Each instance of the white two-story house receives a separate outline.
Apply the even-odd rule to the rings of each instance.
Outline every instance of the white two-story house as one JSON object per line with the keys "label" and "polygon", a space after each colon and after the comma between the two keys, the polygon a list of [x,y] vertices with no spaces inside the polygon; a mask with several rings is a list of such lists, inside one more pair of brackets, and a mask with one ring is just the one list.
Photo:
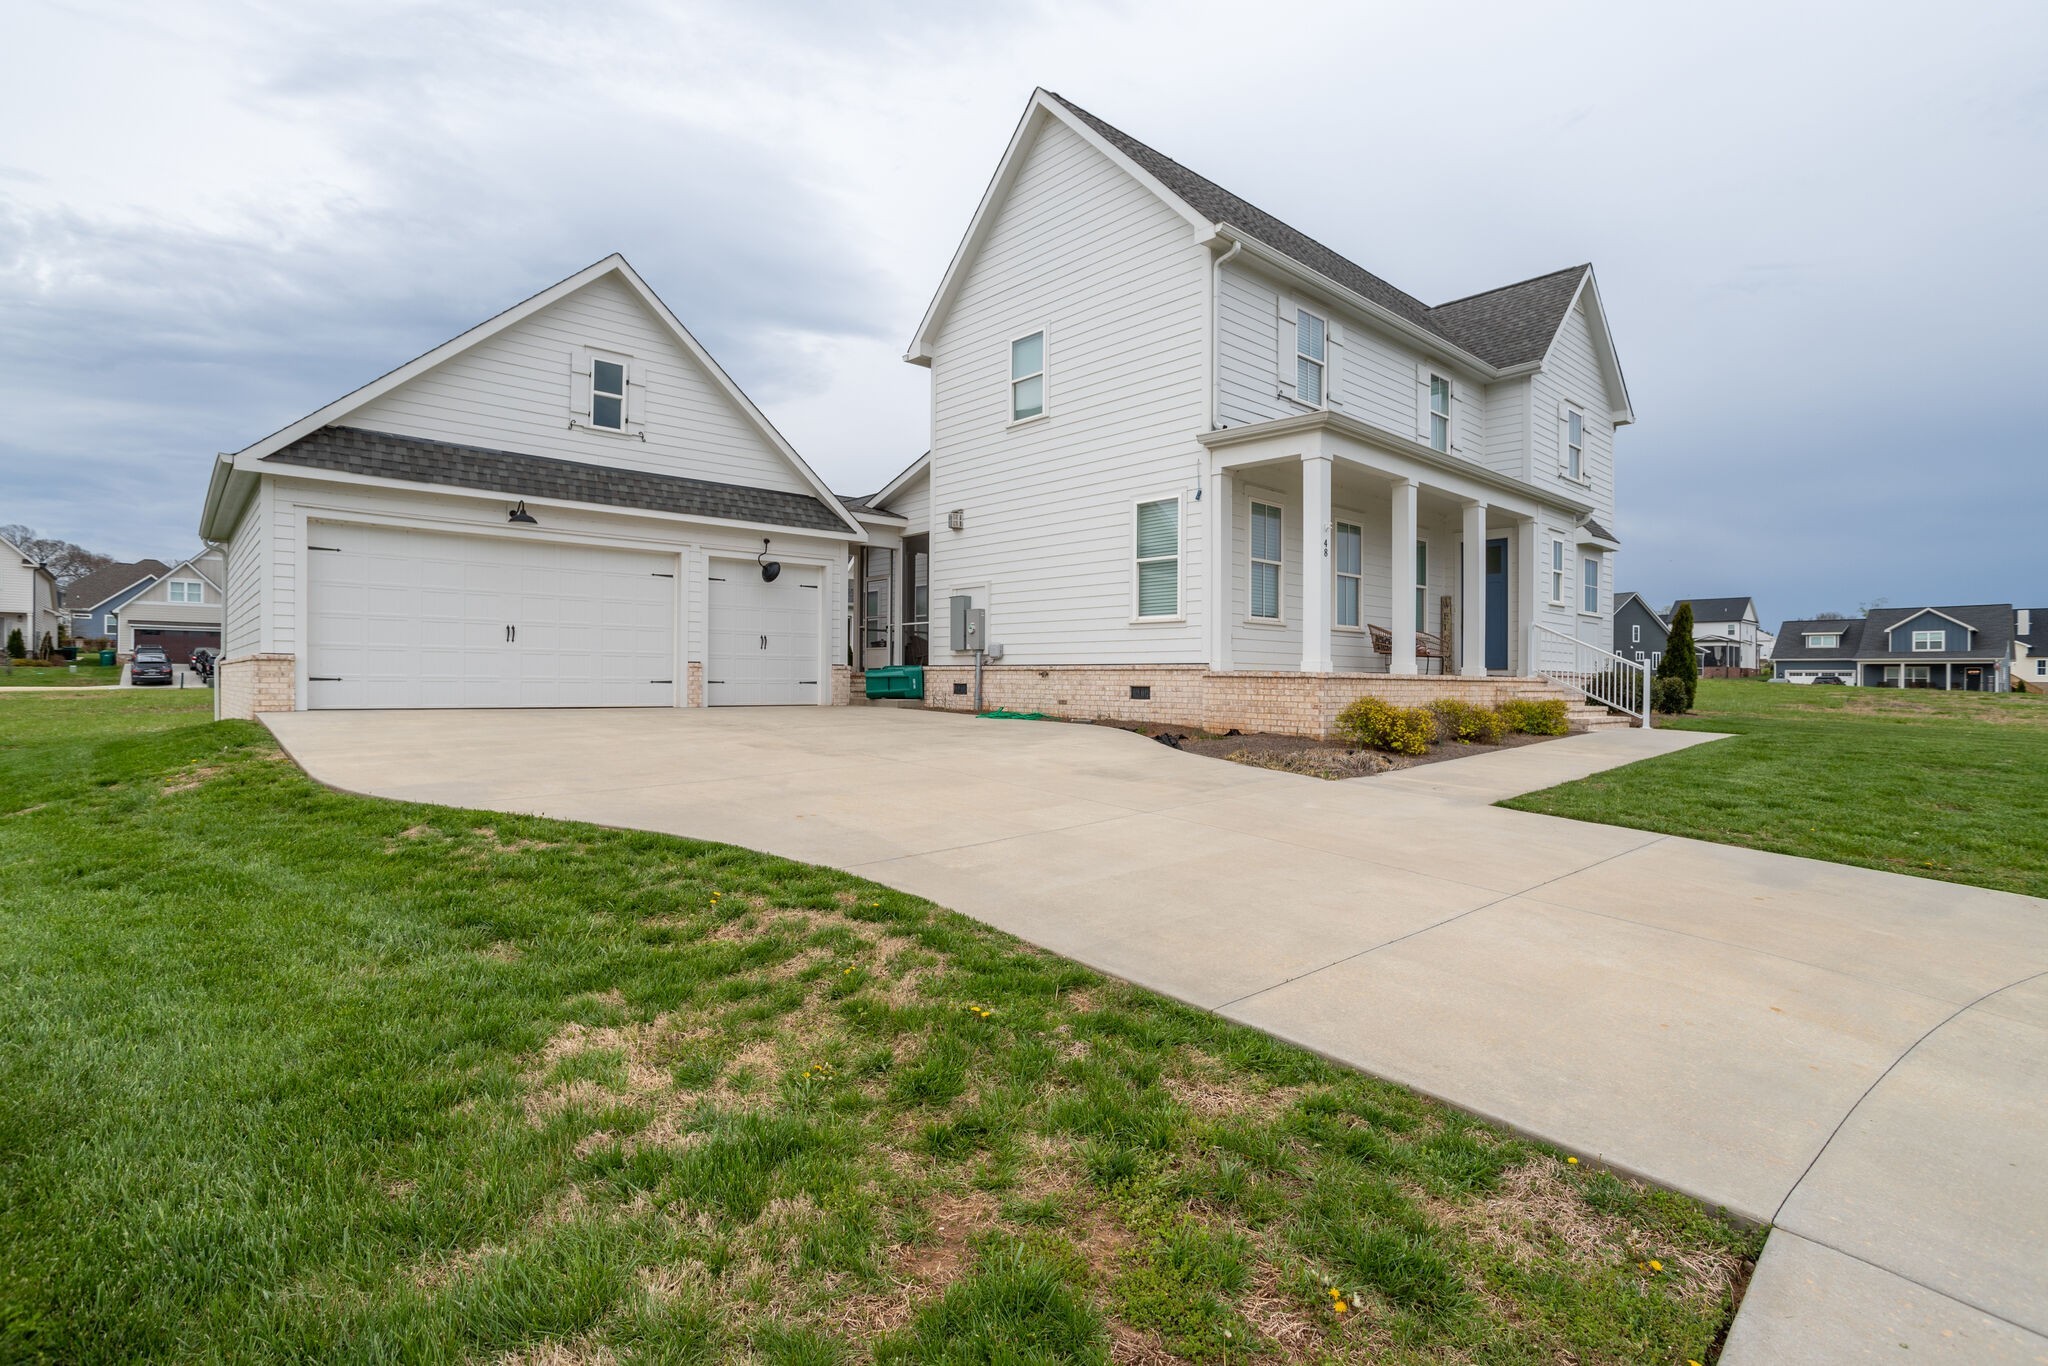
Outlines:
{"label": "white two-story house", "polygon": [[961,597],[986,613],[985,703],[1054,713],[1324,733],[1338,706],[1362,693],[1499,695],[1560,660],[1597,658],[1611,645],[1615,430],[1634,419],[1591,267],[1579,266],[1431,307],[1120,130],[1044,90],[1035,92],[906,356],[932,373],[932,448],[889,486],[853,507],[869,534],[855,599],[862,663],[927,662],[927,702],[969,706],[972,657],[953,648],[949,604]]}

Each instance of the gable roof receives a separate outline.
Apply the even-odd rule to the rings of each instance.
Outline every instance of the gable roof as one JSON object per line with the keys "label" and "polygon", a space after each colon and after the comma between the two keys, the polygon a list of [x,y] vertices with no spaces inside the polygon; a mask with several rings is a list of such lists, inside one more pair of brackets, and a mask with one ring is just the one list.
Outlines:
{"label": "gable roof", "polygon": [[[1292,263],[1356,296],[1486,372],[1540,364],[1574,304],[1585,293],[1604,335],[1607,323],[1591,286],[1592,266],[1584,263],[1432,307],[1369,271],[1333,249],[1054,92],[1039,89],[1034,95],[906,356],[915,363],[929,358],[928,344],[998,200],[1011,182],[1021,149],[1035,129],[1040,111],[1063,120],[1177,209],[1207,238],[1227,228],[1264,246]],[[1619,421],[1634,420],[1610,341],[1598,347],[1621,400]]]}
{"label": "gable roof", "polygon": [[1881,629],[1887,634],[1919,617],[1929,614],[1940,616],[1952,623],[1964,627],[1974,633],[1980,629],[1972,622],[1963,620],[1953,613],[1974,612],[1973,608],[1955,607],[1945,609],[1933,607],[1919,607],[1911,609]]}
{"label": "gable roof", "polygon": [[122,593],[154,580],[167,572],[168,566],[152,557],[132,562],[109,564],[82,576],[66,587],[64,597],[67,607],[76,612],[89,612]]}
{"label": "gable roof", "polygon": [[1745,619],[1746,615],[1754,611],[1753,599],[1747,596],[1734,597],[1679,599],[1674,602],[1671,609],[1674,613],[1680,604],[1691,603],[1695,622],[1710,623],[1734,623]]}
{"label": "gable roof", "polygon": [[[1950,660],[1997,658],[2009,653],[2016,619],[2010,604],[1977,604],[1973,605],[1887,609],[1885,618],[1788,620],[1780,626],[1777,656],[1780,660],[1832,659],[1851,660],[1898,660],[1923,663]],[[1972,631],[1970,648],[1958,651],[1919,652],[1891,649],[1890,631],[1930,611]],[[1842,645],[1833,649],[1809,647],[1802,638],[1808,633],[1840,633]]]}
{"label": "gable roof", "polygon": [[1668,632],[1671,626],[1668,618],[1653,607],[1641,595],[1631,591],[1621,591],[1615,598],[1614,611],[1617,616],[1629,600],[1633,600],[1663,629]]}
{"label": "gable roof", "polygon": [[4,536],[0,534],[0,545],[13,552],[25,566],[29,566],[40,572],[49,573],[46,563],[36,558]]}
{"label": "gable roof", "polygon": [[[254,465],[322,428],[341,423],[352,412],[594,282],[615,275],[641,301],[773,449],[783,456],[815,491],[819,502],[833,515],[832,528],[863,534],[857,522],[842,508],[827,486],[622,256],[616,252],[499,313],[459,335],[222,460],[239,469],[261,468]],[[202,514],[201,535],[216,540],[230,528],[216,525],[228,479],[217,465]]]}
{"label": "gable roof", "polygon": [[836,500],[831,507],[808,495],[584,463],[339,426],[323,427],[265,459],[287,465],[440,486],[491,491],[514,497],[592,504],[807,530],[836,531],[842,528]]}
{"label": "gable roof", "polygon": [[214,547],[204,547],[199,551],[173,565],[160,576],[162,580],[167,580],[181,570],[189,570],[218,591],[223,586],[204,570],[200,568],[197,562],[215,553]]}

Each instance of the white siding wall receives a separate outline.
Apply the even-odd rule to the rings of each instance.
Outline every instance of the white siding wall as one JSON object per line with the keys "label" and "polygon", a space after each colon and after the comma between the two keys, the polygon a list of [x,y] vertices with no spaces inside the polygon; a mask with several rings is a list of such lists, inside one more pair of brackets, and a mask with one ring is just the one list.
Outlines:
{"label": "white siding wall", "polygon": [[224,593],[222,651],[225,659],[261,651],[262,647],[263,598],[269,525],[264,506],[269,494],[269,481],[261,481],[258,492],[227,544]]}
{"label": "white siding wall", "polygon": [[[266,479],[267,525],[278,553],[272,557],[268,626],[274,652],[301,654],[296,580],[309,521],[365,521],[383,525],[500,536],[509,535],[501,497],[468,498],[461,495],[366,488],[273,477]],[[547,513],[541,526],[519,532],[534,539],[617,546],[676,554],[680,565],[678,595],[685,663],[705,659],[705,578],[712,556],[754,557],[761,547],[758,535],[622,514],[555,509]],[[786,564],[815,563],[825,567],[825,618],[829,634],[827,663],[844,664],[845,658],[846,544],[787,533],[775,537],[774,556]]]}
{"label": "white siding wall", "polygon": [[7,546],[0,546],[0,611],[27,616],[34,612],[36,606],[35,581],[38,576],[34,569],[22,563],[20,555]]}
{"label": "white siding wall", "polygon": [[[935,660],[946,661],[945,600],[955,592],[973,591],[989,608],[990,639],[1005,646],[1011,664],[1204,662],[1200,506],[1192,501],[1205,459],[1196,437],[1205,419],[1203,346],[1209,259],[1180,218],[1065,126],[1051,121],[1033,144],[936,338],[933,363],[932,586]],[[1133,625],[1133,499],[1182,498],[1181,622]],[[1009,426],[1009,342],[1041,327],[1047,336],[1047,418]],[[957,507],[966,515],[963,532],[947,530],[944,516]]]}
{"label": "white siding wall", "polygon": [[[1549,365],[1533,377],[1533,481],[1541,485],[1554,483],[1560,490],[1595,503],[1596,517],[1612,530],[1620,531],[1615,525],[1614,435],[1603,368],[1598,358],[1584,303],[1579,303],[1567,317],[1552,348]],[[1578,407],[1584,416],[1585,464],[1591,488],[1572,484],[1558,474],[1564,464],[1561,410],[1566,403]]]}
{"label": "white siding wall", "polygon": [[[608,275],[341,419],[349,426],[626,468],[804,493],[814,491],[718,388],[715,382],[621,280]],[[644,437],[569,427],[574,380],[572,358],[585,345],[629,356],[629,407],[644,419]]]}
{"label": "white siding wall", "polygon": [[907,524],[902,534],[909,537],[929,531],[930,503],[930,480],[928,475],[922,475],[910,483],[892,499],[888,509],[906,518]]}

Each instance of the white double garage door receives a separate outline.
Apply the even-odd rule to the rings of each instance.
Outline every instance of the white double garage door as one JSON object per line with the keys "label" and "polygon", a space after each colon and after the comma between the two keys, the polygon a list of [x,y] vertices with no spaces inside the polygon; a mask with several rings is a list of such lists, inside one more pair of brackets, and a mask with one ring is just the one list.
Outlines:
{"label": "white double garage door", "polygon": [[[678,571],[687,560],[675,554],[513,538],[461,535],[354,524],[313,522],[307,538],[307,706],[316,709],[674,706],[683,698]],[[770,584],[753,560],[712,559],[706,584],[705,701],[711,705],[816,704],[823,694],[823,574],[791,564]]]}

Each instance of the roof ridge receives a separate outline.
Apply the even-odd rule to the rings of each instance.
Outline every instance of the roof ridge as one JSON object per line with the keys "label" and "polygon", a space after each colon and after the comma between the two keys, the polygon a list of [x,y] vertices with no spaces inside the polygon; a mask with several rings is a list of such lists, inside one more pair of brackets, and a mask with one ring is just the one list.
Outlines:
{"label": "roof ridge", "polygon": [[1433,311],[1542,281],[1569,274],[1592,271],[1592,263],[1587,262],[1538,274],[1519,280],[1452,299],[1429,307]]}

